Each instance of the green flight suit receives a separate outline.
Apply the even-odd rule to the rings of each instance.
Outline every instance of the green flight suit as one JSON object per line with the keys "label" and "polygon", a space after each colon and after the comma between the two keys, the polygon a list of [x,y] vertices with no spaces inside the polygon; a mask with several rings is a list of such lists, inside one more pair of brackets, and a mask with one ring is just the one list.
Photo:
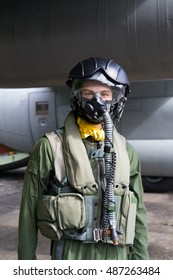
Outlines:
{"label": "green flight suit", "polygon": [[[54,171],[53,157],[51,148],[47,138],[44,137],[38,141],[35,147],[28,164],[24,179],[24,183],[19,220],[19,235],[18,254],[18,258],[27,260],[36,259],[37,235],[38,228],[37,227],[37,221],[36,217],[37,213],[37,203],[40,196],[48,192],[48,187],[50,178]],[[143,200],[143,189],[141,179],[139,158],[131,145],[127,142],[126,147],[130,161],[130,189],[134,192],[137,199],[137,208],[136,223],[134,244],[130,248],[130,253],[126,246],[114,246],[110,244],[106,244],[101,242],[95,243],[89,243],[85,244],[80,241],[70,240],[65,240],[62,259],[75,260],[79,260],[83,259],[87,260],[111,260],[118,259],[122,260],[127,259],[149,259],[147,247],[148,245],[146,212]],[[53,242],[51,258],[55,260],[56,242]],[[129,255],[127,257],[127,250]]]}

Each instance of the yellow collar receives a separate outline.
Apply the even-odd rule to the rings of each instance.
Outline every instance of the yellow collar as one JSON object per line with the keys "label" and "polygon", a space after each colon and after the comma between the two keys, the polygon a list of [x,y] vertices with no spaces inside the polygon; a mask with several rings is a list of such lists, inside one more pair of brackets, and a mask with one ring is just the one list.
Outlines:
{"label": "yellow collar", "polygon": [[79,127],[79,129],[82,139],[84,139],[90,136],[96,141],[103,141],[105,138],[105,133],[103,129],[101,124],[95,124],[89,123],[80,117],[77,118],[77,123]]}

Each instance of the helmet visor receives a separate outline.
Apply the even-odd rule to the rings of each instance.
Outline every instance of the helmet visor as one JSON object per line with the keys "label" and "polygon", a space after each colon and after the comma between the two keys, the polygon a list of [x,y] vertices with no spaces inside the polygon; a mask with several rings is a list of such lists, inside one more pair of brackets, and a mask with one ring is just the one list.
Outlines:
{"label": "helmet visor", "polygon": [[98,98],[98,96],[104,100],[105,101],[112,101],[110,102],[115,103],[119,102],[120,99],[125,96],[126,89],[124,85],[118,84],[117,83],[114,87],[110,87],[110,90],[105,90],[97,92],[83,88],[79,88],[79,89],[73,91],[73,92],[77,99],[82,100],[80,101],[85,101],[90,100],[97,96]]}

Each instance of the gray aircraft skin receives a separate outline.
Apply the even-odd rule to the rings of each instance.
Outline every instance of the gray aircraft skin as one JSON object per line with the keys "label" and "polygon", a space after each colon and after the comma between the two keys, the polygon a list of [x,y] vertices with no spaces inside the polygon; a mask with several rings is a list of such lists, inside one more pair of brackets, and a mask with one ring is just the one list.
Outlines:
{"label": "gray aircraft skin", "polygon": [[[173,110],[173,80],[162,80],[164,81],[136,82],[131,84],[132,92],[128,99],[123,116],[117,126],[118,131],[124,135],[127,139],[136,149],[141,159],[143,180],[144,186],[146,190],[158,191],[170,189],[173,183],[172,164],[173,166],[173,132],[172,128]],[[37,140],[47,132],[59,127],[63,126],[64,120],[70,110],[69,101],[71,94],[66,86],[60,86],[56,88],[49,87],[37,88],[0,89],[0,143],[19,151],[31,153]]]}
{"label": "gray aircraft skin", "polygon": [[171,127],[173,95],[172,91],[173,67],[173,0],[120,0],[80,1],[32,0],[28,1],[12,0],[5,0],[0,3],[0,59],[0,143],[20,151],[31,152],[35,143],[44,133],[62,125],[64,118],[70,109],[68,103],[70,95],[68,89],[64,86],[69,70],[79,61],[91,56],[97,56],[111,58],[121,65],[128,74],[131,84],[132,92],[126,105],[126,109],[118,126],[119,131],[130,141],[139,153],[142,163],[142,173],[149,185],[162,186],[166,182],[173,184],[172,176],[173,152],[172,146],[173,134]]}

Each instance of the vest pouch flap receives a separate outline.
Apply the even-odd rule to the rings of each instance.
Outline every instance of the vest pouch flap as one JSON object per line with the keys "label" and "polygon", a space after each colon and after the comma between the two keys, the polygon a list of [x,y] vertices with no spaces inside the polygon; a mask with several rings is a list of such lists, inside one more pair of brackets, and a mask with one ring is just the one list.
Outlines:
{"label": "vest pouch flap", "polygon": [[55,206],[55,202],[56,196],[42,195],[38,201],[37,214],[37,220],[38,220],[37,224],[40,231],[42,235],[52,240],[54,240],[59,241],[62,236],[62,232],[58,229],[56,215],[55,209],[54,204]]}
{"label": "vest pouch flap", "polygon": [[50,222],[56,222],[56,216],[54,204],[55,204],[55,198],[57,197],[48,195],[43,195],[43,197],[42,195],[38,201],[37,211],[37,215],[38,221],[40,220]]}
{"label": "vest pouch flap", "polygon": [[38,221],[38,223],[37,224],[42,235],[49,239],[53,240],[58,241],[60,240],[63,234],[57,227],[57,223],[52,223],[44,221]]}
{"label": "vest pouch flap", "polygon": [[57,218],[58,228],[62,230],[69,229],[80,229],[84,227],[86,223],[86,216],[84,199],[82,195],[81,194],[73,193],[63,193],[59,195],[58,195],[56,200],[57,206]]}
{"label": "vest pouch flap", "polygon": [[135,233],[136,214],[136,209],[137,201],[135,196],[134,193],[128,190],[127,190],[123,197],[121,211],[122,211],[121,215],[120,224],[120,228],[124,234],[120,235],[120,243],[128,245],[129,244],[133,244]]}

